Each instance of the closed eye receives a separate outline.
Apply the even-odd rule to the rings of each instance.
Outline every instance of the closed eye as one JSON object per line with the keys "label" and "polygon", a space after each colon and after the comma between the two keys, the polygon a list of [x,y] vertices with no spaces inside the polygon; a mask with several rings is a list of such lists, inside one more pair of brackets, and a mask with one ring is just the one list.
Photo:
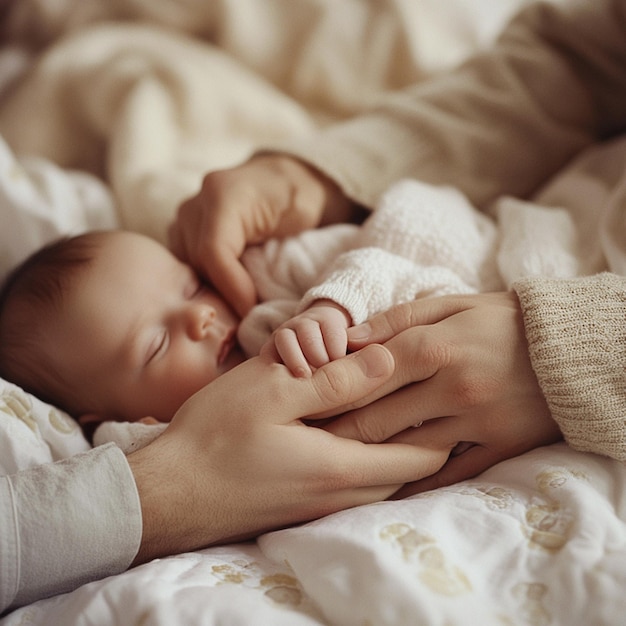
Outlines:
{"label": "closed eye", "polygon": [[147,353],[146,365],[150,363],[157,358],[163,354],[167,349],[169,342],[169,335],[167,330],[163,329],[153,340],[151,343]]}

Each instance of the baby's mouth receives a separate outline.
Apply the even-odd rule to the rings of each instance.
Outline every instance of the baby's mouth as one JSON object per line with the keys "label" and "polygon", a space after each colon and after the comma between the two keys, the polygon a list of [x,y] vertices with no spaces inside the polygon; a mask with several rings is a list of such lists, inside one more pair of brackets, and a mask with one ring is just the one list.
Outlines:
{"label": "baby's mouth", "polygon": [[234,347],[235,343],[235,330],[233,329],[227,333],[225,338],[220,349],[218,360],[218,364],[221,365],[225,362]]}

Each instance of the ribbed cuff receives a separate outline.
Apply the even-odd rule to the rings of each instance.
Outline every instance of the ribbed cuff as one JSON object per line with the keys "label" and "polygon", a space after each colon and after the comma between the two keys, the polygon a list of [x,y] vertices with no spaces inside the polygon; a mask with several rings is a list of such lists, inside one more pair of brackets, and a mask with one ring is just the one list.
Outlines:
{"label": "ribbed cuff", "polygon": [[513,285],[521,304],[532,364],[554,418],[559,425],[565,438],[573,448],[609,456],[622,461],[626,461],[626,278],[612,274],[605,273],[594,276],[565,280],[536,278],[520,280]]}

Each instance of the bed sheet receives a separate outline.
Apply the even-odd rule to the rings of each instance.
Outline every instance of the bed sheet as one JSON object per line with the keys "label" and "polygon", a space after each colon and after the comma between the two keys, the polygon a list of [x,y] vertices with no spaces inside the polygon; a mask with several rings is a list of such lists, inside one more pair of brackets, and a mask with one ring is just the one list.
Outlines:
{"label": "bed sheet", "polygon": [[83,586],[73,592],[29,605],[0,620],[2,626],[45,626],[57,625],[144,626],[251,624],[286,625],[384,625],[391,624],[541,626],[556,624],[621,624],[626,606],[626,501],[626,468],[618,462],[571,450],[564,444],[556,444],[498,464],[476,479],[402,500],[383,502],[344,511],[310,523],[264,535],[257,542],[228,545],[160,559],[112,577]]}

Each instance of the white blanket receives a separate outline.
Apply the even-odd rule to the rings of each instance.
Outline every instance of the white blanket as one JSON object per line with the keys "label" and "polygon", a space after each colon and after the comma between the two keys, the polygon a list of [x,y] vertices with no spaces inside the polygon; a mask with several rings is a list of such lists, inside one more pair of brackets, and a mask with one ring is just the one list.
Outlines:
{"label": "white blanket", "polygon": [[[506,18],[526,0],[388,0],[391,18],[375,20],[380,3],[354,0],[194,0],[60,1],[19,0],[9,26],[17,45],[1,54],[0,132],[9,145],[0,144],[0,269],[3,274],[31,250],[59,234],[120,223],[161,238],[179,200],[196,189],[206,168],[227,166],[247,156],[259,144],[287,134],[309,133],[316,125],[351,114],[400,82],[417,79],[453,65],[493,38]],[[615,461],[577,452],[559,443],[501,463],[473,480],[405,500],[359,507],[304,525],[265,535],[255,542],[235,544],[157,560],[66,594],[25,606],[0,620],[1,626],[95,624],[99,626],[263,624],[291,626],[321,624],[485,624],[525,626],[621,624],[626,610],[626,467]],[[542,204],[567,207],[568,212],[549,212],[561,225],[540,241],[551,253],[535,257],[576,275],[608,266],[624,273],[623,243],[611,239],[620,190],[614,191],[618,173],[584,165],[624,147],[616,144],[574,166],[569,179],[556,180],[533,207],[502,198],[493,209],[522,252],[514,261],[499,259],[504,277],[547,270],[526,256],[520,233],[537,244],[537,231],[522,229],[527,209],[543,212]],[[68,417],[2,380],[0,387],[0,465],[4,473],[78,452],[88,445]],[[592,198],[607,207],[599,223],[586,224],[575,209],[578,200]],[[40,50],[26,54],[20,44],[25,37],[39,41]],[[290,58],[277,54],[291,40],[299,44]],[[137,19],[120,25],[104,21],[122,17]],[[82,171],[69,174],[58,166]],[[34,161],[27,154],[54,162]]]}
{"label": "white blanket", "polygon": [[620,624],[626,609],[626,509],[625,505],[626,471],[618,462],[574,451],[559,443],[497,465],[474,480],[400,501],[361,506],[302,526],[265,535],[256,542],[218,547],[154,561],[114,577],[83,586],[71,593],[21,608],[0,622],[4,626],[94,624],[105,626],[139,624],[152,626],[250,624],[297,626],[332,624],[339,626],[437,624],[526,626]]}

